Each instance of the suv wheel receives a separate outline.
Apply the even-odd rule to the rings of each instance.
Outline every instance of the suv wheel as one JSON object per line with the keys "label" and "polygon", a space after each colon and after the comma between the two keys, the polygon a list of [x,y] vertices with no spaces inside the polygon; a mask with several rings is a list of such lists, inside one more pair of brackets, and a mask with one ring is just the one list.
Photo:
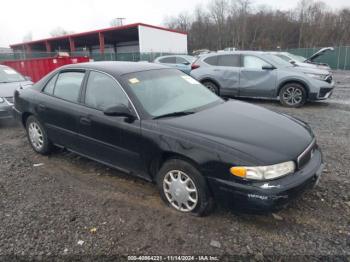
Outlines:
{"label": "suv wheel", "polygon": [[211,91],[217,95],[219,95],[219,89],[217,85],[210,81],[206,81],[202,83],[205,87],[206,87]]}
{"label": "suv wheel", "polygon": [[195,215],[202,216],[210,212],[213,206],[213,201],[206,183],[205,179],[195,167],[186,161],[178,159],[171,159],[164,163],[157,176],[157,184],[161,197],[166,204],[178,211]]}
{"label": "suv wheel", "polygon": [[305,104],[306,100],[306,93],[305,88],[301,85],[297,83],[291,83],[284,85],[280,91],[279,96],[280,101],[282,105],[290,107],[300,107]]}
{"label": "suv wheel", "polygon": [[34,116],[29,116],[26,122],[26,126],[27,136],[30,143],[32,147],[36,152],[44,155],[49,153],[51,150],[52,145],[51,144],[47,136],[47,135],[46,131],[42,125]]}

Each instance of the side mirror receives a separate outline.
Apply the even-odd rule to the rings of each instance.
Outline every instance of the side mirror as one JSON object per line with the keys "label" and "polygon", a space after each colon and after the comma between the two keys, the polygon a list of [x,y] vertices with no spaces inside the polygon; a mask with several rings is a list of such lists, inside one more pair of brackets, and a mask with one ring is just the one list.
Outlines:
{"label": "side mirror", "polygon": [[182,64],[187,66],[188,65],[192,64],[189,62],[183,62]]}
{"label": "side mirror", "polygon": [[134,120],[135,118],[135,116],[131,110],[126,106],[122,104],[119,104],[119,105],[111,107],[108,108],[104,110],[104,114],[108,116],[126,117],[131,120]]}
{"label": "side mirror", "polygon": [[272,70],[276,69],[274,66],[270,65],[263,65],[262,68],[264,70]]}
{"label": "side mirror", "polygon": [[32,78],[29,76],[24,76],[25,80],[30,81],[32,81]]}

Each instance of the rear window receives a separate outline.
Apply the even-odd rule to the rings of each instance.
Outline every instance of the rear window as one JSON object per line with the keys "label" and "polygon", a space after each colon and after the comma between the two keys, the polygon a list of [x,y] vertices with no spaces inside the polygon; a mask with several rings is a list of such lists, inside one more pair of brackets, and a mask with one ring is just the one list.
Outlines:
{"label": "rear window", "polygon": [[54,96],[61,98],[68,101],[74,102],[78,102],[79,95],[81,86],[85,73],[83,72],[65,72],[59,74],[54,90]]}
{"label": "rear window", "polygon": [[166,63],[175,64],[176,62],[176,57],[165,57],[167,58],[163,58],[158,61],[161,63]]}
{"label": "rear window", "polygon": [[212,56],[207,58],[206,59],[205,57],[204,62],[210,65],[212,65],[214,66],[218,65],[218,56]]}
{"label": "rear window", "polygon": [[220,55],[218,58],[218,66],[236,67],[240,67],[240,55]]}
{"label": "rear window", "polygon": [[179,64],[183,64],[188,63],[190,62],[185,59],[181,57],[176,57],[176,63]]}
{"label": "rear window", "polygon": [[44,93],[48,94],[53,95],[54,88],[58,75],[57,73],[46,85],[43,91]]}

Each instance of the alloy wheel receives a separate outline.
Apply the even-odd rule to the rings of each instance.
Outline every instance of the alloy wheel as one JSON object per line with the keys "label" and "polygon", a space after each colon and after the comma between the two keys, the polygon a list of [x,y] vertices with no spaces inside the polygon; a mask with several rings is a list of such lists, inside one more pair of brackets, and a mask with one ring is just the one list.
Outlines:
{"label": "alloy wheel", "polygon": [[303,99],[303,92],[299,88],[291,86],[292,87],[288,87],[284,92],[283,91],[282,98],[285,102],[287,104],[292,106],[297,105],[301,103]]}

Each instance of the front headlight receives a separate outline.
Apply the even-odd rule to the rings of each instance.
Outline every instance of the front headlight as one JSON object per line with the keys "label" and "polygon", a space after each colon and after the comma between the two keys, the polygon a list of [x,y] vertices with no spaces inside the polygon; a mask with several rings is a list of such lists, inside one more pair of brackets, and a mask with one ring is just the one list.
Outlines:
{"label": "front headlight", "polygon": [[5,101],[1,96],[0,99],[0,103],[4,103]]}
{"label": "front headlight", "polygon": [[305,73],[306,75],[313,78],[318,80],[322,80],[322,81],[326,79],[327,75],[320,74],[306,73]]}
{"label": "front headlight", "polygon": [[247,179],[256,180],[268,180],[278,178],[294,172],[295,170],[295,163],[292,161],[282,163],[268,166],[250,166],[252,167],[239,166],[231,167],[230,169],[230,173],[235,176]]}

